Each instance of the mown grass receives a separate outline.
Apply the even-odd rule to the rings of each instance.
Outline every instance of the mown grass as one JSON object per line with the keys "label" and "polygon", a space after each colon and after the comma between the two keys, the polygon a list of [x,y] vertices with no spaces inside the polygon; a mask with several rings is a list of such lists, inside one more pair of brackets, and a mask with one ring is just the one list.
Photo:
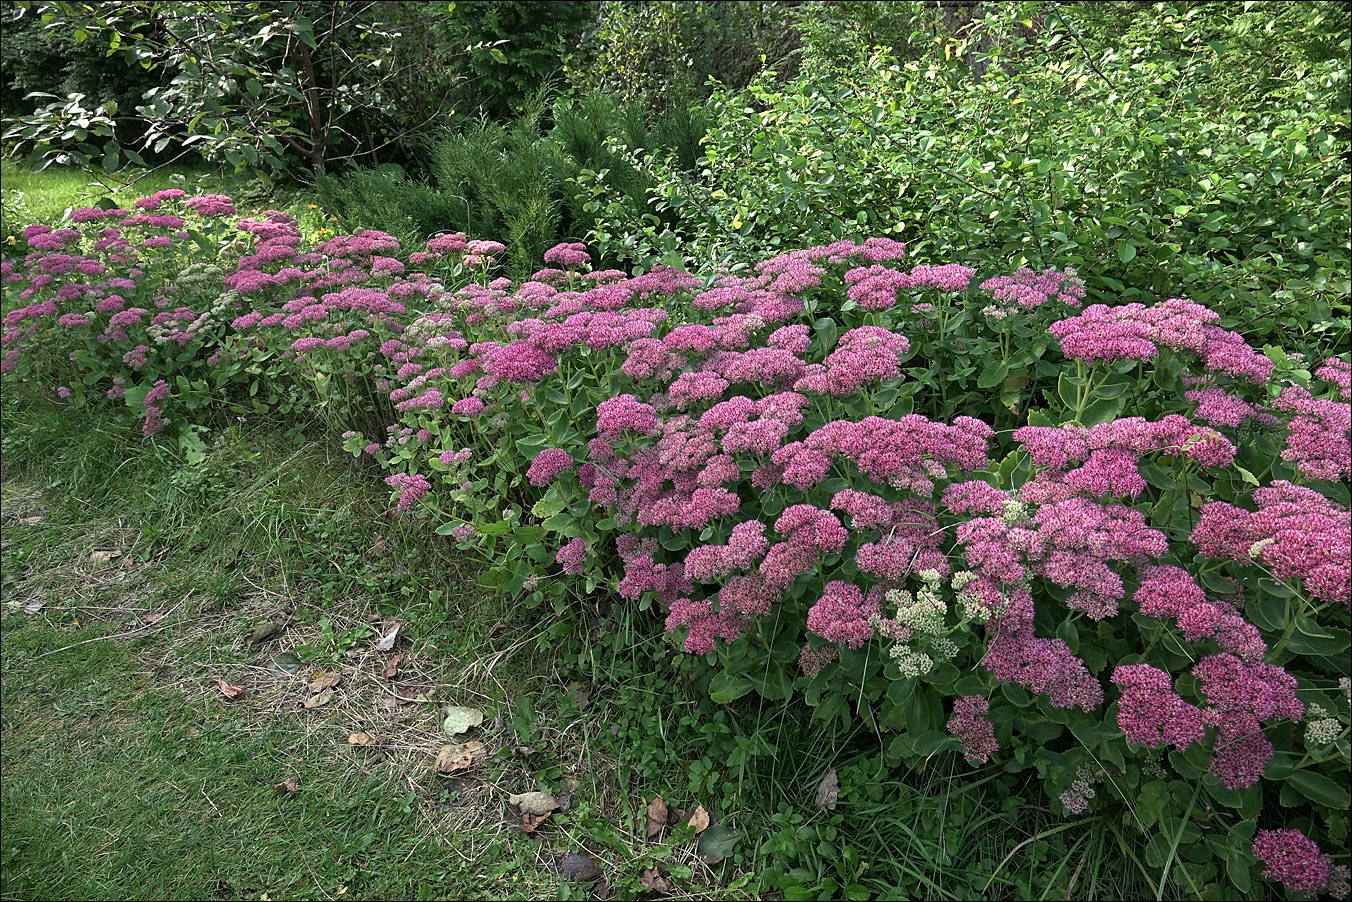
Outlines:
{"label": "mown grass", "polygon": [[[530,653],[507,660],[487,678],[464,667],[479,657],[485,629],[514,622],[508,607],[481,596],[470,577],[443,566],[441,597],[428,578],[388,573],[420,559],[401,552],[402,532],[382,521],[381,499],[362,490],[362,475],[325,458],[314,446],[267,439],[250,451],[228,440],[196,471],[129,447],[131,436],[98,424],[14,423],[5,429],[3,668],[3,891],[5,898],[333,898],[533,897],[551,891],[553,875],[533,865],[539,849],[528,836],[504,828],[497,798],[460,791],[433,770],[439,702],[479,703],[529,684]],[[382,613],[397,610],[406,626],[404,682],[379,680],[384,655],[370,653]],[[345,681],[330,706],[305,710],[306,678],[315,669],[341,672]],[[381,700],[417,684],[434,702],[389,707]],[[257,623],[288,617],[287,629],[258,645],[248,640]],[[364,728],[387,740],[375,749],[351,747],[346,737]],[[307,660],[294,674],[269,666],[287,648]],[[220,693],[218,677],[246,690],[233,702]],[[474,605],[478,618],[455,617],[461,605]],[[296,793],[272,788],[289,780],[300,783]]]}
{"label": "mown grass", "polygon": [[91,205],[106,197],[125,207],[138,198],[171,188],[181,188],[192,193],[223,193],[232,197],[243,212],[275,207],[296,213],[305,206],[297,189],[281,189],[251,173],[236,174],[210,168],[200,162],[167,164],[150,170],[131,169],[116,173],[88,173],[78,168],[53,166],[36,173],[11,159],[0,160],[0,182],[4,190],[6,227],[17,230],[31,223],[56,224],[68,209]]}

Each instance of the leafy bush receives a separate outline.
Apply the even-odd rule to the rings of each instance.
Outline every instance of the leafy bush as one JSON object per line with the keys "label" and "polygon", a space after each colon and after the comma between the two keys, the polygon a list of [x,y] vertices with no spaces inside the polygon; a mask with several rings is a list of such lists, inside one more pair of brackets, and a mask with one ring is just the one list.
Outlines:
{"label": "leafy bush", "polygon": [[379,222],[402,239],[412,235],[422,239],[445,230],[505,236],[512,273],[521,277],[531,272],[547,249],[565,238],[597,233],[597,245],[608,260],[618,263],[640,262],[650,256],[650,251],[597,232],[598,223],[618,220],[671,225],[653,214],[648,203],[652,180],[631,162],[632,152],[664,154],[678,166],[693,166],[698,156],[704,121],[698,111],[676,108],[650,120],[639,106],[594,93],[558,99],[549,111],[554,126],[543,135],[540,110],[521,116],[511,127],[488,121],[445,133],[429,145],[428,183],[408,178],[400,171],[388,169],[320,179],[318,186],[325,204],[355,222]]}
{"label": "leafy bush", "polygon": [[[106,121],[96,130],[71,113],[67,97],[11,120],[4,137],[42,166],[55,162],[100,165],[111,171],[171,148],[240,169],[253,166],[303,177],[360,163],[409,162],[405,151],[419,147],[414,139],[450,112],[452,90],[460,77],[451,63],[484,47],[452,47],[434,5],[401,3],[333,4],[290,0],[281,4],[186,2],[165,6],[103,2],[92,4],[56,2],[41,4],[41,22],[50,30],[72,32],[78,42],[92,41],[129,67],[153,74],[155,81],[132,110],[107,97],[79,98]],[[139,125],[134,144],[120,142],[128,118]]]}
{"label": "leafy bush", "polygon": [[1306,363],[1274,346],[1258,352],[1206,307],[1186,300],[1085,306],[1085,281],[1067,272],[901,263],[905,248],[887,237],[791,250],[711,283],[678,270],[593,271],[581,244],[555,246],[529,281],[492,278],[503,244],[444,234],[406,257],[392,235],[371,230],[312,242],[282,213],[224,228],[230,202],[169,191],[140,202],[141,212],[80,210],[70,230],[26,229],[28,257],[4,263],[6,389],[90,404],[117,395],[141,418],[146,436],[174,436],[190,455],[206,417],[296,406],[348,427],[343,447],[385,469],[395,508],[488,560],[490,582],[527,604],[572,609],[576,596],[605,591],[696,657],[715,700],[800,698],[825,722],[861,722],[887,737],[887,760],[914,768],[939,753],[1039,776],[1050,802],[1073,815],[1098,806],[1138,833],[1148,867],[1182,875],[1198,895],[1254,894],[1257,869],[1294,892],[1345,892],[1344,845],[1348,792],[1350,373],[1346,357]]}
{"label": "leafy bush", "polygon": [[[132,110],[145,92],[156,84],[150,73],[138,66],[128,67],[122,59],[88,52],[78,39],[75,30],[43,25],[35,11],[18,4],[8,4],[0,14],[0,24],[5,38],[0,44],[0,106],[8,117],[28,115],[36,111],[40,99],[29,95],[59,95],[78,94],[104,102],[111,101],[124,110]],[[145,131],[145,123],[124,120],[118,137],[123,143],[136,142]]]}
{"label": "leafy bush", "polygon": [[[1128,30],[1117,45],[1090,45],[1066,12],[1051,11],[1034,37],[1007,10],[970,25],[951,60],[929,57],[901,65],[880,53],[847,73],[818,70],[783,88],[764,78],[742,93],[718,89],[707,106],[711,125],[703,159],[692,172],[666,166],[660,157],[639,158],[653,179],[658,211],[675,216],[672,242],[690,247],[694,259],[715,258],[742,265],[777,250],[859,234],[880,233],[911,239],[919,257],[942,262],[957,253],[978,265],[1011,259],[1035,267],[1075,267],[1084,272],[1091,299],[1132,301],[1182,294],[1216,306],[1229,325],[1266,342],[1281,338],[1330,349],[1346,342],[1349,319],[1349,68],[1345,57],[1304,59],[1285,67],[1261,102],[1218,102],[1211,90],[1229,83],[1236,64],[1224,42],[1203,43],[1219,28],[1210,11],[1196,9]],[[980,80],[961,61],[966,46],[985,43]]]}
{"label": "leafy bush", "polygon": [[463,66],[468,81],[457,93],[463,110],[498,121],[508,121],[529,111],[542,87],[552,84],[562,75],[564,63],[576,47],[591,16],[591,3],[574,0],[557,0],[547,3],[524,0],[458,0],[449,7],[446,26],[455,46],[486,46],[490,52],[470,55]]}
{"label": "leafy bush", "polygon": [[680,108],[706,94],[709,79],[735,87],[744,86],[766,64],[785,63],[797,47],[797,36],[790,14],[795,4],[763,2],[759,0],[680,0],[676,2],[624,2],[602,0],[575,57],[564,68],[570,85],[577,90],[610,93],[650,110]]}

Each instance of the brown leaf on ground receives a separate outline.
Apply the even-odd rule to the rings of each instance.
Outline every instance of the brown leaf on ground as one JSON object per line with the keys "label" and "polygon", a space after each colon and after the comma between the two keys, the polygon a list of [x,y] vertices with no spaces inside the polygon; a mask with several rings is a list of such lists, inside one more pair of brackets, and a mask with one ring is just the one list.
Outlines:
{"label": "brown leaf on ground", "polygon": [[710,823],[710,816],[703,806],[699,805],[690,816],[688,823],[695,833],[699,834],[709,827]]}
{"label": "brown leaf on ground", "polygon": [[231,699],[239,697],[244,690],[240,687],[234,686],[228,683],[222,678],[218,678],[218,685],[222,694]]}
{"label": "brown leaf on ground", "polygon": [[370,734],[364,731],[360,731],[349,735],[348,743],[355,746],[372,746],[376,744],[376,739]]}
{"label": "brown leaf on ground", "polygon": [[435,766],[437,771],[444,773],[452,773],[470,768],[475,764],[488,757],[488,749],[481,741],[473,740],[462,744],[443,746],[438,755]]}
{"label": "brown leaf on ground", "polygon": [[591,692],[590,688],[583,684],[579,683],[574,683],[570,688],[570,695],[580,711],[586,711],[590,705]]}
{"label": "brown leaf on ground", "polygon": [[423,681],[411,680],[405,674],[404,678],[394,683],[392,687],[394,693],[393,697],[399,706],[429,701],[433,690],[432,684]]}
{"label": "brown leaf on ground", "polygon": [[141,618],[141,622],[146,625],[152,625],[162,620],[167,616],[167,612],[159,612],[145,615]]}
{"label": "brown leaf on ground", "polygon": [[647,805],[646,812],[646,838],[651,841],[659,836],[668,822],[669,812],[664,800],[659,796]]}
{"label": "brown leaf on ground", "polygon": [[321,671],[313,674],[309,684],[309,690],[311,694],[316,694],[336,686],[341,682],[342,678],[341,673],[326,673]]}
{"label": "brown leaf on ground", "polygon": [[41,514],[22,518],[18,521],[21,525],[30,526],[36,525],[40,523],[44,520],[44,516]]}
{"label": "brown leaf on ground", "polygon": [[46,599],[37,599],[28,603],[23,606],[23,613],[30,615],[36,615],[47,603]]}
{"label": "brown leaf on ground", "polygon": [[601,879],[593,886],[593,894],[595,898],[601,902],[606,902],[614,896],[613,888],[608,881]]}
{"label": "brown leaf on ground", "polygon": [[383,675],[385,679],[390,680],[394,679],[398,674],[399,668],[403,662],[405,657],[403,653],[397,653],[388,660],[383,669]]}
{"label": "brown leaf on ground", "polygon": [[91,563],[98,567],[106,566],[113,559],[120,556],[123,553],[119,550],[109,551],[96,550],[91,553],[90,559]]}
{"label": "brown leaf on ground", "polygon": [[840,788],[836,770],[833,769],[824,776],[817,789],[814,804],[819,807],[824,807],[830,810],[835,810],[839,794]]}
{"label": "brown leaf on ground", "polygon": [[274,784],[272,788],[276,791],[295,792],[300,790],[300,783],[296,780],[292,779]]}
{"label": "brown leaf on ground", "polygon": [[590,881],[595,880],[601,876],[601,871],[590,857],[577,853],[570,853],[562,861],[560,867],[561,872],[566,879],[574,881]]}
{"label": "brown leaf on ground", "polygon": [[640,879],[640,884],[645,888],[663,894],[670,894],[675,888],[674,884],[657,868],[643,870]]}
{"label": "brown leaf on ground", "polygon": [[305,699],[304,704],[305,708],[310,709],[318,707],[326,704],[332,700],[334,693],[332,688],[327,688]]}
{"label": "brown leaf on ground", "polygon": [[559,802],[552,794],[540,792],[531,792],[517,795],[510,795],[508,799],[509,803],[518,807],[522,813],[539,816],[548,815],[559,807]]}
{"label": "brown leaf on ground", "polygon": [[522,813],[519,827],[523,833],[533,834],[548,818],[550,814],[535,815]]}
{"label": "brown leaf on ground", "polygon": [[258,625],[251,633],[248,640],[252,644],[259,644],[279,634],[284,628],[286,624],[284,620],[271,620]]}

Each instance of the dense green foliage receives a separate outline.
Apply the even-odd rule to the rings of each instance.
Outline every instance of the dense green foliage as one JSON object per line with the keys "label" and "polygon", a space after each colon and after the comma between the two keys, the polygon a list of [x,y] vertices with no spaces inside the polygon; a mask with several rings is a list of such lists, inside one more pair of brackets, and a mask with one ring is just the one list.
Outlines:
{"label": "dense green foliage", "polygon": [[454,46],[485,46],[490,52],[469,55],[460,65],[468,79],[456,90],[457,104],[456,115],[472,116],[483,115],[497,121],[507,121],[528,111],[543,91],[557,85],[562,78],[565,62],[573,53],[590,18],[592,4],[584,0],[554,0],[544,3],[527,0],[456,0],[448,5],[446,29]]}
{"label": "dense green foliage", "polygon": [[[912,239],[915,253],[932,262],[1019,260],[1034,266],[1076,267],[1085,271],[1091,298],[1133,301],[1180,295],[1217,305],[1234,325],[1263,341],[1298,333],[1329,348],[1346,341],[1349,310],[1349,139],[1347,38],[1290,46],[1272,55],[1252,43],[1253,21],[1198,8],[1177,14],[1138,17],[1109,43],[1080,34],[1075,8],[1047,15],[1035,37],[1024,37],[1014,11],[972,25],[967,42],[991,31],[981,79],[974,78],[960,52],[903,63],[881,53],[844,72],[815,68],[786,86],[763,79],[745,92],[718,91],[709,104],[710,131],[696,179],[651,160],[657,210],[675,212],[680,236],[711,256],[739,263],[769,251],[859,233],[884,233]],[[1258,79],[1233,77],[1262,56]]]}
{"label": "dense green foliage", "polygon": [[630,2],[603,0],[580,48],[566,69],[570,85],[579,90],[600,90],[656,110],[683,106],[707,94],[709,79],[735,87],[745,86],[764,65],[775,67],[787,62],[799,44],[792,17],[798,3],[757,0],[679,0],[675,2]]}
{"label": "dense green foliage", "polygon": [[[76,42],[154,75],[155,85],[144,92],[133,109],[121,109],[115,98],[60,98],[12,121],[4,136],[39,165],[72,162],[114,170],[168,150],[199,154],[207,160],[295,175],[349,165],[408,159],[404,145],[451,110],[451,90],[462,77],[454,63],[463,55],[485,50],[482,46],[453,47],[436,5],[388,3],[333,4],[290,0],[279,4],[207,2],[161,5],[102,3],[90,7],[73,3],[19,4],[16,12],[40,17],[43,29],[74,33]],[[129,118],[141,124],[134,145],[122,142],[122,124]]]}
{"label": "dense green foliage", "polygon": [[[321,426],[392,488],[391,504],[438,552],[480,559],[482,584],[544,622],[537,637],[579,671],[624,682],[667,668],[701,699],[681,726],[705,731],[700,749],[660,750],[642,728],[663,710],[657,694],[621,729],[649,767],[687,766],[694,793],[734,808],[748,773],[768,774],[764,806],[781,799],[783,741],[757,738],[764,711],[778,709],[802,732],[849,738],[859,758],[840,773],[853,807],[815,825],[786,801],[755,853],[756,890],[798,898],[887,895],[912,880],[937,897],[1009,886],[972,823],[1006,830],[1023,805],[1055,818],[1053,855],[1092,854],[1093,884],[1125,853],[1154,896],[1259,897],[1275,886],[1345,895],[1349,744],[1349,392],[1352,18],[1338,3],[690,3],[374,4],[343,7],[370,43],[357,48],[321,4],[184,4],[181,17],[99,5],[87,36],[180,81],[151,88],[146,145],[194,147],[233,166],[313,175],[319,203],[240,222],[229,198],[165,190],[127,210],[78,209],[64,229],[18,227],[35,210],[7,189],[3,209],[6,404],[139,420],[145,437],[200,469],[235,418]],[[878,829],[863,855],[850,847],[892,787],[882,773],[960,772],[958,753],[983,770],[957,778],[951,843],[979,866],[959,878],[867,864],[904,846],[936,855],[932,832]],[[126,159],[116,98],[68,96],[10,128],[30,149],[116,169]],[[322,102],[372,89],[323,123],[307,58],[342,86]],[[222,58],[202,64],[203,28],[222,38]],[[53,24],[76,19],[75,4],[52,4]],[[1032,887],[1060,894],[1060,869]],[[18,56],[41,56],[27,31]]]}
{"label": "dense green foliage", "polygon": [[[542,134],[542,110],[526,114],[507,126],[485,120],[463,129],[451,129],[427,143],[428,177],[425,182],[394,167],[320,179],[318,187],[324,204],[352,223],[375,223],[404,239],[417,239],[448,231],[498,236],[507,246],[513,274],[525,275],[537,266],[548,248],[571,236],[601,235],[610,222],[635,219],[670,228],[675,219],[654,217],[647,202],[654,185],[650,177],[631,163],[629,149],[672,157],[677,166],[694,167],[703,133],[703,116],[696,110],[677,108],[660,115],[647,115],[637,104],[621,102],[604,94],[592,93],[558,99],[547,112],[553,127]],[[608,261],[631,264],[647,261],[646,249],[617,236],[601,239]]]}

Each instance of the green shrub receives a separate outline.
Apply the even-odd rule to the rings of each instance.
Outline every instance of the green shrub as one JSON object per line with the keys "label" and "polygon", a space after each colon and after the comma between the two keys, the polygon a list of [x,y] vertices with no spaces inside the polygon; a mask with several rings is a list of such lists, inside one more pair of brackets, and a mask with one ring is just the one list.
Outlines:
{"label": "green shrub", "polygon": [[[1232,66],[1230,45],[1212,39],[1220,26],[1201,9],[1137,24],[1115,46],[1096,43],[1055,10],[1031,39],[1013,7],[973,24],[948,61],[937,55],[902,64],[879,52],[847,73],[813,72],[782,88],[763,78],[743,93],[719,89],[706,105],[711,125],[697,177],[648,157],[659,212],[675,213],[674,237],[692,240],[700,256],[743,262],[772,251],[862,233],[882,233],[913,240],[913,252],[930,261],[1011,259],[1037,267],[1076,267],[1086,271],[1091,298],[1131,301],[1185,295],[1219,307],[1231,325],[1266,341],[1293,329],[1315,342],[1335,343],[1346,335],[1348,319],[1348,65],[1345,58],[1294,60],[1271,78],[1262,102],[1217,99]],[[979,80],[960,58],[973,43],[986,44]]]}
{"label": "green shrub", "polygon": [[767,63],[773,66],[788,59],[797,48],[798,38],[792,23],[792,3],[773,3],[760,0],[683,0],[676,2],[625,2],[605,0],[599,4],[592,27],[587,32],[577,54],[564,69],[570,85],[578,90],[610,93],[654,111],[682,107],[707,94],[708,79],[738,87],[745,85]]}
{"label": "green shrub", "polygon": [[320,176],[317,185],[323,205],[361,223],[381,223],[386,231],[407,243],[443,230],[454,230],[465,215],[466,204],[461,199],[444,194],[421,182],[408,178],[401,168],[392,166],[354,172],[342,177]]}
{"label": "green shrub", "polygon": [[[1344,357],[1303,362],[1274,345],[1258,350],[1192,301],[1084,307],[1083,279],[1063,272],[903,264],[905,248],[886,237],[795,250],[763,259],[753,275],[708,281],[678,270],[592,274],[586,249],[570,243],[545,252],[551,272],[524,284],[494,278],[502,243],[446,234],[414,250],[375,230],[311,241],[287,214],[236,222],[229,199],[166,190],[123,210],[76,209],[70,229],[26,229],[29,253],[2,264],[5,401],[129,409],[150,441],[175,443],[189,463],[205,459],[204,430],[238,416],[319,417],[344,433],[343,447],[384,469],[395,509],[485,560],[484,583],[524,607],[556,610],[540,641],[579,629],[578,605],[604,598],[629,626],[591,630],[578,662],[623,653],[661,633],[692,655],[678,666],[720,703],[805,705],[824,726],[853,727],[880,752],[873,773],[966,761],[994,766],[968,785],[1019,775],[1041,786],[1052,811],[1111,817],[1121,847],[1137,845],[1160,898],[1171,875],[1199,898],[1234,898],[1263,892],[1258,873],[1297,892],[1339,891],[1331,866],[1346,861],[1349,669],[1349,528],[1352,367]],[[789,893],[810,895],[791,867],[771,881]],[[715,792],[722,765],[702,770]]]}
{"label": "green shrub", "polygon": [[508,121],[526,111],[542,86],[549,84],[562,75],[564,63],[577,45],[590,18],[592,4],[575,0],[555,0],[545,3],[522,0],[456,0],[446,13],[446,28],[457,46],[488,45],[489,52],[467,56],[461,65],[469,80],[457,92],[459,109],[500,121]]}
{"label": "green shrub", "polygon": [[[411,178],[395,167],[319,180],[323,202],[353,224],[382,228],[404,239],[451,231],[502,236],[507,245],[511,271],[517,276],[531,272],[548,248],[562,240],[594,234],[608,222],[632,222],[669,229],[674,223],[673,213],[664,220],[653,215],[649,199],[655,181],[631,159],[633,153],[663,155],[677,168],[692,168],[700,157],[705,118],[699,109],[675,108],[661,114],[646,114],[639,106],[599,92],[558,99],[548,111],[553,126],[545,133],[540,125],[545,113],[540,107],[507,126],[483,119],[469,128],[449,129],[428,145],[429,166],[426,182]],[[607,238],[597,243],[604,257],[611,263],[641,263],[654,255],[648,247]]]}

